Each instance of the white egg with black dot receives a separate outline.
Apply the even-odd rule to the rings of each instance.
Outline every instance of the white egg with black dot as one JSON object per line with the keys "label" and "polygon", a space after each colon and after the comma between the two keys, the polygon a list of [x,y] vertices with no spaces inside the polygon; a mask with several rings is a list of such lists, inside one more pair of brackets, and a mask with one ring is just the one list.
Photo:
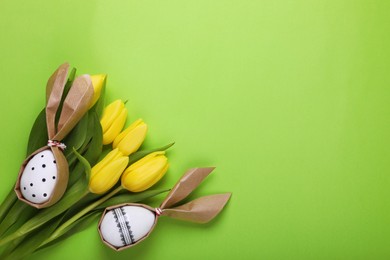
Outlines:
{"label": "white egg with black dot", "polygon": [[144,237],[150,232],[153,227],[155,220],[155,213],[143,207],[139,206],[123,206],[108,211],[104,216],[101,222],[100,227],[100,232],[104,240],[111,245],[118,248],[136,243],[138,241]]}
{"label": "white egg with black dot", "polygon": [[46,202],[51,196],[53,192],[56,185],[57,179],[57,171],[58,173],[56,162],[52,151],[49,149],[40,152],[33,156],[26,165],[21,176],[20,183],[20,190],[24,198],[30,202],[40,204]]}

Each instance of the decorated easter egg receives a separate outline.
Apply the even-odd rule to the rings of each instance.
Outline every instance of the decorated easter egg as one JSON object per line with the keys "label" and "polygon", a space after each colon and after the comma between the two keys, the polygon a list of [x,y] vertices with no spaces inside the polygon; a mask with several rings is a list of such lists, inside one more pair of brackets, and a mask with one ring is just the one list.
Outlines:
{"label": "decorated easter egg", "polygon": [[52,194],[56,184],[57,178],[57,168],[55,159],[53,154],[51,150],[47,149],[38,153],[29,160],[24,169],[21,176],[20,181],[20,190],[24,198],[29,201],[33,203],[38,203],[38,204],[46,202]]}
{"label": "decorated easter egg", "polygon": [[155,220],[155,213],[141,206],[124,206],[122,207],[115,208],[106,212],[101,221],[100,230],[101,235],[104,241],[115,248],[119,248],[133,244],[146,236],[152,230]]}

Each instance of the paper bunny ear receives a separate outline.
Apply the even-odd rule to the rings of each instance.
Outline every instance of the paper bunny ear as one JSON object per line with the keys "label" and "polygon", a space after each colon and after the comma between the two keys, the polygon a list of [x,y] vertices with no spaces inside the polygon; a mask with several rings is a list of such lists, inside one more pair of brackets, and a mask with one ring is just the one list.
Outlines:
{"label": "paper bunny ear", "polygon": [[[46,88],[46,99],[47,103],[50,99],[50,96],[53,95],[52,99],[57,99],[58,93],[60,91],[55,92],[51,91],[55,88],[58,89],[64,88],[66,82],[69,69],[69,64],[65,62],[65,63],[59,66],[56,71],[52,74],[47,83]],[[60,99],[62,95],[62,90],[60,95]]]}
{"label": "paper bunny ear", "polygon": [[177,203],[184,199],[210,174],[216,167],[209,167],[207,168],[195,168],[188,170],[169,193],[166,198],[163,202],[160,207],[162,209],[171,207]]}
{"label": "paper bunny ear", "polygon": [[87,111],[92,100],[94,92],[91,79],[89,75],[83,75],[76,78],[73,83],[64,101],[58,124],[57,130],[57,134],[52,139],[58,140],[62,140],[70,131]]}
{"label": "paper bunny ear", "polygon": [[184,174],[184,175],[174,187],[163,202],[160,207],[162,213],[161,215],[167,216],[178,219],[201,223],[206,223],[215,217],[223,208],[231,196],[231,193],[219,194],[212,195],[199,198],[177,207],[171,208],[177,203],[183,200],[216,168],[210,167],[208,168],[197,168],[191,169]]}
{"label": "paper bunny ear", "polygon": [[218,194],[207,196],[202,197],[194,200],[183,205],[173,208],[163,209],[162,215],[177,219],[189,221],[199,223],[206,223],[213,219],[223,208],[229,199],[232,193],[226,193],[224,194]]}
{"label": "paper bunny ear", "polygon": [[55,71],[49,79],[47,84],[46,91],[47,102],[46,109],[46,119],[49,139],[56,140],[58,141],[63,139],[77,123],[87,111],[92,100],[94,92],[90,76],[88,75],[83,75],[76,78],[73,83],[64,101],[59,119],[58,126],[55,123],[57,111],[59,108],[67,79],[69,68],[69,63],[64,63]]}
{"label": "paper bunny ear", "polygon": [[63,92],[67,79],[69,68],[69,63],[64,63],[52,74],[47,83],[46,88],[46,119],[47,126],[49,139],[51,139],[55,136],[56,132],[55,121],[56,113],[59,107]]}

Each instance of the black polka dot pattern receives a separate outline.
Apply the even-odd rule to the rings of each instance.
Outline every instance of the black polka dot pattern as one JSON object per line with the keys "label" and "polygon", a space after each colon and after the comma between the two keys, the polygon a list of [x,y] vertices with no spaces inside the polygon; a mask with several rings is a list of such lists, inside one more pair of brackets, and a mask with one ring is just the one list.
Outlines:
{"label": "black polka dot pattern", "polygon": [[24,169],[20,179],[20,190],[22,194],[25,199],[31,202],[40,204],[46,202],[51,196],[56,186],[57,180],[57,170],[56,161],[52,152],[50,149],[48,149],[38,153],[30,159],[27,163]]}

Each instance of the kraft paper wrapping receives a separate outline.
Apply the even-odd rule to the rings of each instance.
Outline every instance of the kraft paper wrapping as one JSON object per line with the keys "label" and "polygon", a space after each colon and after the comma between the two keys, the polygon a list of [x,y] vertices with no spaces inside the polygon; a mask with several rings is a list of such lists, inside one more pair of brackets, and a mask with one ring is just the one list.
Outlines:
{"label": "kraft paper wrapping", "polygon": [[[67,161],[61,149],[55,146],[44,146],[28,156],[21,166],[15,187],[15,191],[19,199],[36,208],[43,208],[48,207],[56,203],[63,195],[67,187],[69,171]],[[56,125],[56,114],[59,108],[67,79],[69,68],[69,63],[64,63],[54,72],[47,82],[46,93],[46,121],[49,140],[61,141],[68,134],[87,111],[92,100],[94,92],[91,80],[89,75],[83,75],[76,78],[73,83],[64,101],[57,126]],[[57,179],[55,187],[51,196],[47,201],[41,204],[32,203],[24,198],[20,190],[20,180],[26,165],[32,157],[38,153],[50,148],[56,161],[57,173]]]}
{"label": "kraft paper wrapping", "polygon": [[[105,209],[99,222],[98,229],[101,239],[104,244],[117,251],[120,251],[136,245],[148,237],[155,227],[160,216],[165,216],[181,220],[189,221],[197,223],[206,223],[210,221],[219,214],[230,198],[232,193],[215,194],[198,198],[182,205],[173,207],[178,203],[184,199],[216,168],[212,167],[209,168],[196,168],[188,170],[181,178],[167,196],[158,209],[151,208],[150,206],[142,204],[128,203],[112,206]],[[103,236],[100,230],[100,226],[106,213],[113,209],[125,206],[136,206],[143,207],[155,213],[155,218],[153,226],[144,237],[132,244],[118,248],[113,246],[104,240]],[[157,210],[162,213],[158,215]]]}
{"label": "kraft paper wrapping", "polygon": [[[146,239],[153,230],[157,223],[157,218],[156,216],[152,227],[146,236],[145,236],[139,240],[135,243],[122,247],[119,248],[112,245],[106,241],[105,241],[101,232],[100,231],[100,227],[104,217],[106,213],[113,209],[122,207],[127,206],[136,206],[145,208],[153,212],[155,211],[155,209],[149,206],[144,204],[132,203],[122,203],[124,204],[120,204],[112,206],[106,208],[103,213],[98,225],[98,231],[101,239],[103,243],[112,249],[116,251],[121,251],[130,247],[134,246],[142,241]],[[114,229],[113,232],[115,232]]]}
{"label": "kraft paper wrapping", "polygon": [[223,208],[226,203],[229,199],[232,193],[226,193],[224,194],[219,194],[202,197],[180,206],[174,208],[162,209],[162,216],[166,216],[177,219],[199,223],[206,223],[213,219]]}

